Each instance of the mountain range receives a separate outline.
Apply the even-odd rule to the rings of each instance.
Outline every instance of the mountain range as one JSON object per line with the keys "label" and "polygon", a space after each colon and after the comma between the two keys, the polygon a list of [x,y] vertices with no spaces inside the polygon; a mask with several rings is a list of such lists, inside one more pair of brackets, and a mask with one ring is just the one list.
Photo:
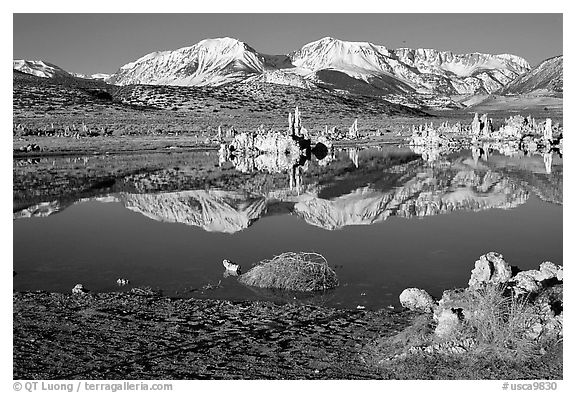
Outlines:
{"label": "mountain range", "polygon": [[[404,103],[393,97],[409,97],[487,94],[497,93],[514,94],[515,89],[523,94],[532,87],[558,89],[558,74],[561,82],[562,74],[562,56],[546,61],[533,70],[525,59],[512,54],[490,54],[476,53],[460,54],[432,49],[389,48],[366,42],[351,42],[328,37],[312,42],[289,54],[271,55],[260,53],[247,44],[232,38],[225,37],[203,40],[194,45],[174,50],[153,52],[122,66],[113,75],[103,74],[85,75],[68,72],[57,66],[42,61],[14,60],[13,69],[45,78],[72,77],[103,80],[108,83],[122,86],[135,84],[185,86],[219,86],[228,84],[261,82],[295,86],[307,89],[321,88],[346,93],[386,97],[393,102]],[[524,86],[511,88],[507,86]]]}
{"label": "mountain range", "polygon": [[109,74],[98,73],[96,74],[88,75],[77,73],[69,72],[56,65],[39,60],[13,60],[13,69],[24,73],[34,75],[43,78],[69,78],[73,77],[77,78],[97,80],[107,81],[111,78]]}
{"label": "mountain range", "polygon": [[383,46],[362,42],[349,42],[327,37],[308,44],[296,51],[286,55],[273,55],[261,54],[247,44],[232,38],[206,39],[192,46],[172,51],[153,52],[122,66],[108,81],[118,85],[147,84],[191,86],[214,86],[253,79],[264,79],[269,82],[296,84],[301,86],[316,85],[325,85],[341,88],[345,83],[358,90],[365,84],[367,89],[380,90],[382,94],[397,93],[426,93],[471,94],[495,91],[530,69],[528,62],[517,56],[507,54],[493,55],[476,53],[463,55],[429,49],[402,49],[390,50]]}

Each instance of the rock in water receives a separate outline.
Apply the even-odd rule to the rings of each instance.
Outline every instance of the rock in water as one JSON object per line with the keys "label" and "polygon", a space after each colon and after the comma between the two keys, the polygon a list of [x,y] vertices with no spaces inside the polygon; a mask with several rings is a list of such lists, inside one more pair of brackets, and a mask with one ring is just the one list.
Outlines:
{"label": "rock in water", "polygon": [[407,288],[399,295],[400,302],[402,306],[414,311],[428,312],[432,312],[435,306],[435,303],[432,297],[424,290],[416,288]]}
{"label": "rock in water", "polygon": [[227,272],[231,273],[231,275],[238,275],[241,273],[241,269],[240,265],[234,263],[226,259],[223,260],[223,265],[226,269]]}
{"label": "rock in water", "polygon": [[494,252],[490,252],[481,256],[479,260],[475,262],[475,267],[472,271],[471,277],[468,283],[470,287],[476,286],[487,283],[506,283],[512,276],[512,270],[510,265],[504,261],[502,254]]}
{"label": "rock in water", "polygon": [[84,294],[88,293],[88,290],[85,288],[84,288],[83,284],[76,284],[74,288],[72,289],[72,293],[75,294]]}

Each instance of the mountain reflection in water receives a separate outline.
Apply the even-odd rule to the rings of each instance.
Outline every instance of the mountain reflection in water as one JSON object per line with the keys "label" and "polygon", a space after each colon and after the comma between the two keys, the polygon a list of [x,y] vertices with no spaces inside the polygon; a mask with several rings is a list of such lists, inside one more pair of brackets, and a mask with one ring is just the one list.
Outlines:
{"label": "mountain reflection in water", "polygon": [[[166,154],[166,166],[121,177],[103,193],[96,189],[91,193],[48,200],[14,212],[14,290],[70,291],[78,282],[93,291],[130,290],[130,286],[118,288],[115,280],[125,276],[133,285],[158,287],[171,296],[213,297],[238,300],[257,299],[304,301],[302,295],[280,295],[244,287],[233,278],[223,276],[222,259],[229,259],[248,270],[253,263],[287,251],[313,251],[323,254],[336,270],[341,286],[329,292],[309,295],[305,300],[335,306],[376,308],[398,303],[398,294],[407,287],[419,287],[438,297],[444,289],[467,284],[474,261],[485,252],[498,251],[512,264],[528,270],[547,260],[562,265],[562,156],[500,151],[490,147],[473,150],[432,152],[424,157],[407,148],[384,146],[377,148],[359,148],[330,151],[320,159],[314,156],[287,162],[273,155],[221,161],[213,152],[188,153],[177,157],[178,169]],[[222,285],[204,294],[199,288],[221,281]]]}
{"label": "mountain reflection in water", "polygon": [[[254,157],[232,157],[232,163],[240,172],[255,172],[260,177],[270,173],[285,174],[287,187],[278,187],[262,191],[209,189],[146,193],[120,192],[77,201],[119,202],[128,209],[155,220],[196,226],[210,232],[235,233],[248,227],[260,218],[272,214],[293,214],[309,224],[329,230],[339,229],[351,225],[368,225],[385,220],[389,217],[417,218],[459,211],[480,211],[490,209],[510,209],[525,203],[532,191],[539,195],[548,195],[545,200],[561,204],[562,176],[561,157],[557,156],[553,174],[552,152],[544,154],[543,160],[536,155],[530,156],[511,151],[509,146],[500,147],[504,155],[494,147],[486,146],[468,151],[435,153],[423,159],[411,155],[408,150],[386,148],[386,150],[353,148],[338,152],[327,152],[320,160],[303,156],[297,164],[282,159],[282,155],[271,154]],[[48,201],[14,213],[14,218],[48,216],[66,207],[56,201]],[[313,165],[315,170],[328,172],[328,176],[307,175]],[[219,155],[219,167],[227,164]]]}

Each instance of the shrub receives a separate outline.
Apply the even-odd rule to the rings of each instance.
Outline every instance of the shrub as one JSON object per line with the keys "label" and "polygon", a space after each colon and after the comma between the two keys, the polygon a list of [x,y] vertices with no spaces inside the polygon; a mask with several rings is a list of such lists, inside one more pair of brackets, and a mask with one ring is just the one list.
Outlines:
{"label": "shrub", "polygon": [[411,356],[458,356],[452,349],[465,349],[458,353],[465,353],[473,359],[481,359],[509,363],[521,363],[536,359],[558,345],[558,340],[545,335],[537,338],[530,334],[541,324],[538,307],[527,297],[514,297],[510,290],[503,284],[490,284],[476,289],[463,291],[460,302],[462,319],[458,327],[447,337],[440,337],[434,333],[434,323],[429,315],[423,315],[413,321],[412,325],[393,336],[379,339],[365,349],[371,364],[380,364],[398,357],[405,358]]}
{"label": "shrub", "polygon": [[286,290],[303,291],[313,291],[330,289],[338,286],[338,280],[336,274],[322,255],[316,253],[296,252],[287,252],[274,257],[270,260],[265,260],[261,262],[244,274],[239,277],[239,281],[243,284],[263,288],[274,288]]}
{"label": "shrub", "polygon": [[529,301],[527,297],[515,298],[506,289],[504,285],[489,285],[474,291],[468,291],[471,312],[464,318],[463,331],[464,335],[473,337],[477,343],[476,351],[486,355],[491,355],[501,359],[521,361],[536,356],[539,352],[539,346],[537,341],[529,337],[528,333],[539,323],[538,310],[536,306]]}

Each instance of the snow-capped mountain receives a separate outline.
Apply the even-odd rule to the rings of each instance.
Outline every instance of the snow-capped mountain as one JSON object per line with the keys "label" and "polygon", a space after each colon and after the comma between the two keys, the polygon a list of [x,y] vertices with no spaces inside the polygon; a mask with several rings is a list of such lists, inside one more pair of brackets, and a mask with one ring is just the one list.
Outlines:
{"label": "snow-capped mountain", "polygon": [[499,93],[504,94],[536,94],[559,93],[563,93],[563,56],[558,56],[546,60],[530,71],[522,75],[504,87]]}
{"label": "snow-capped mountain", "polygon": [[80,78],[85,79],[107,81],[111,75],[109,74],[100,73],[89,75],[67,71],[56,65],[40,60],[13,60],[13,69],[24,73],[37,76],[43,78]]}
{"label": "snow-capped mountain", "polygon": [[90,75],[90,79],[107,81],[111,78],[111,74],[101,73],[98,73]]}
{"label": "snow-capped mountain", "polygon": [[78,73],[70,73],[74,76],[78,78],[93,80],[98,80],[106,82],[110,79],[111,75],[112,74],[98,73],[90,75]]}
{"label": "snow-capped mountain", "polygon": [[287,85],[308,89],[319,87],[337,92],[382,97],[388,101],[414,107],[430,106],[446,108],[463,106],[452,101],[452,96],[459,95],[489,94],[504,91],[504,87],[530,70],[530,65],[523,58],[510,54],[484,54],[480,53],[460,54],[432,49],[391,48],[366,42],[350,42],[328,37],[312,42],[289,54],[279,55],[269,55],[260,53],[246,43],[227,37],[223,38],[206,39],[194,45],[178,49],[150,53],[121,67],[113,74],[98,74],[88,75],[69,73],[54,65],[37,61],[14,60],[14,69],[42,77],[71,76],[87,79],[99,80],[116,85],[134,85],[215,86],[236,83],[262,83]]}
{"label": "snow-capped mountain", "polygon": [[301,49],[291,54],[292,63],[304,72],[317,73],[323,70],[339,71],[349,76],[366,82],[373,86],[389,84],[407,92],[414,91],[422,93],[467,94],[493,92],[530,69],[528,62],[520,57],[508,54],[494,55],[477,53],[467,54],[457,54],[430,49],[392,49],[366,42],[349,42],[327,37],[306,45]]}
{"label": "snow-capped mountain", "polygon": [[265,68],[274,68],[274,62],[262,55],[246,44],[231,38],[205,39],[192,46],[172,51],[153,52],[121,67],[111,78],[109,82],[121,85],[138,84],[195,86],[211,85],[216,86],[236,81],[240,81],[250,76],[262,74]]}
{"label": "snow-capped mountain", "polygon": [[53,64],[38,60],[13,60],[13,69],[21,72],[33,75],[44,78],[68,77],[72,77],[72,74],[57,66]]}
{"label": "snow-capped mountain", "polygon": [[430,49],[389,49],[383,46],[364,42],[349,42],[327,37],[311,43],[288,55],[267,55],[259,53],[248,45],[232,38],[220,38],[204,40],[195,45],[172,51],[154,52],[123,66],[110,78],[110,82],[121,85],[134,84],[197,85],[217,85],[251,79],[256,76],[261,80],[273,83],[290,84],[300,87],[308,87],[320,84],[340,90],[346,90],[352,87],[380,91],[383,95],[393,93],[422,93],[467,94],[494,92],[531,68],[523,58],[508,54],[494,55],[477,53],[469,54],[457,54]]}

